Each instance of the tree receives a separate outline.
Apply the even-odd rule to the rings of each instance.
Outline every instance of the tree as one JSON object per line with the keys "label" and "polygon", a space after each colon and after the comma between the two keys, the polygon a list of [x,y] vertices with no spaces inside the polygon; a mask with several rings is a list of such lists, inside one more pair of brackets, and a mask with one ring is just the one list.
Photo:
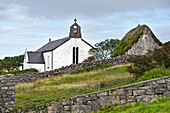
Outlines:
{"label": "tree", "polygon": [[111,54],[111,53],[118,44],[120,41],[121,40],[115,39],[106,39],[106,40],[99,43],[96,43],[94,48],[90,49],[89,53],[95,57],[96,58],[100,60],[110,58]]}
{"label": "tree", "polygon": [[2,70],[9,70],[7,71],[15,69],[22,65],[23,59],[24,59],[24,55],[19,55],[21,56],[7,57],[6,57],[2,60],[0,60],[0,70],[4,71]]}
{"label": "tree", "polygon": [[146,55],[138,56],[140,55],[131,57],[128,59],[127,60],[132,63],[132,65],[128,67],[127,71],[129,71],[131,73],[135,74],[136,79],[144,74],[144,72],[148,71],[154,68],[161,67],[159,66],[164,66],[166,68],[170,67],[170,41],[168,42],[164,44],[163,44],[162,48],[156,49],[153,51],[149,51]]}

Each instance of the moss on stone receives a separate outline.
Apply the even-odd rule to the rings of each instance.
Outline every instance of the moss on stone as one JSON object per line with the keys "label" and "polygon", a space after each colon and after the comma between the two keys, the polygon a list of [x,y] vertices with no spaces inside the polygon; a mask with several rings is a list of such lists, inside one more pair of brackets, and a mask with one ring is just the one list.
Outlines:
{"label": "moss on stone", "polygon": [[119,55],[123,55],[124,53],[124,49],[126,46],[127,41],[122,40],[118,45],[115,50],[112,54],[112,57]]}
{"label": "moss on stone", "polygon": [[152,38],[153,38],[156,43],[160,46],[163,44],[156,38],[156,37],[151,30],[147,25],[142,25],[140,26],[139,26],[129,31],[123,38],[119,43],[118,45],[112,53],[111,57],[114,57],[120,55],[125,54],[125,52],[127,52],[130,48],[131,50],[131,48],[134,44],[138,42],[139,39],[143,34],[144,29],[146,28],[150,31],[151,31]]}

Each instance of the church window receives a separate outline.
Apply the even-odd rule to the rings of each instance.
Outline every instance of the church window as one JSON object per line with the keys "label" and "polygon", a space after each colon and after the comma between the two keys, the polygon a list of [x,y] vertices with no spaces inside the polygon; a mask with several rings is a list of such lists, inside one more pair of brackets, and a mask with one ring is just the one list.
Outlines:
{"label": "church window", "polygon": [[75,47],[73,47],[73,64],[75,64]]}
{"label": "church window", "polygon": [[73,47],[73,64],[78,64],[78,60],[79,52],[79,48],[77,47]]}
{"label": "church window", "polygon": [[48,65],[47,69],[49,69],[49,55],[48,58],[48,64],[47,67]]}
{"label": "church window", "polygon": [[76,64],[78,64],[78,59],[79,49],[80,48],[76,47]]}

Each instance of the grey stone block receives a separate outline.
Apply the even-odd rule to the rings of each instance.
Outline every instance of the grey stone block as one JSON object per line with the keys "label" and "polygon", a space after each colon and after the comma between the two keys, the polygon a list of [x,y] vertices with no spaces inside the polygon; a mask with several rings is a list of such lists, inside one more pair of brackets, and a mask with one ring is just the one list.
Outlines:
{"label": "grey stone block", "polygon": [[64,106],[64,111],[70,111],[71,109],[71,107],[69,106]]}
{"label": "grey stone block", "polygon": [[89,105],[74,105],[72,106],[71,107],[71,112],[74,113],[87,113],[92,111],[91,108],[91,106]]}
{"label": "grey stone block", "polygon": [[9,90],[15,90],[15,86],[9,86]]}
{"label": "grey stone block", "polygon": [[1,90],[7,90],[9,88],[7,87],[3,86],[5,87],[1,87]]}
{"label": "grey stone block", "polygon": [[117,89],[116,92],[117,95],[126,95],[126,93],[124,89]]}
{"label": "grey stone block", "polygon": [[107,96],[108,94],[108,92],[106,91],[102,92],[100,92],[100,93],[96,95],[98,96]]}
{"label": "grey stone block", "polygon": [[77,97],[77,103],[84,104],[86,104],[87,100],[86,101],[86,97],[80,96],[81,97]]}
{"label": "grey stone block", "polygon": [[160,83],[165,83],[165,79],[161,79],[159,80],[158,80],[155,82],[159,84]]}
{"label": "grey stone block", "polygon": [[145,90],[134,90],[133,93],[134,96],[139,95],[144,95],[145,94]]}
{"label": "grey stone block", "polygon": [[148,89],[145,91],[147,92],[145,93],[150,95],[151,93],[151,95],[155,93],[154,90],[155,89]]}
{"label": "grey stone block", "polygon": [[3,98],[3,101],[6,102],[10,102],[11,100],[11,98]]}
{"label": "grey stone block", "polygon": [[93,101],[98,99],[97,96],[93,96],[91,97],[87,97],[87,101]]}
{"label": "grey stone block", "polygon": [[139,87],[137,88],[140,89],[149,89],[150,87],[148,84],[147,86]]}
{"label": "grey stone block", "polygon": [[135,96],[128,96],[127,98],[127,102],[130,103],[131,102],[135,102],[136,100]]}
{"label": "grey stone block", "polygon": [[107,105],[108,103],[112,103],[115,99],[115,97],[111,96],[101,96],[99,102],[100,100],[100,105],[103,107]]}
{"label": "grey stone block", "polygon": [[170,82],[168,82],[167,85],[167,90],[169,90],[170,92]]}
{"label": "grey stone block", "polygon": [[115,90],[111,90],[110,92],[109,90],[109,95],[111,95],[115,96],[116,95],[116,91]]}
{"label": "grey stone block", "polygon": [[163,94],[167,91],[166,90],[161,88],[162,89],[155,89],[155,94]]}

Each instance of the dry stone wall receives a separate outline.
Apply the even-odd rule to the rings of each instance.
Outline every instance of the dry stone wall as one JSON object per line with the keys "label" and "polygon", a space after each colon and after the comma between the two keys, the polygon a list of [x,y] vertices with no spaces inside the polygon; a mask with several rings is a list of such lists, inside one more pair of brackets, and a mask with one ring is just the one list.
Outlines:
{"label": "dry stone wall", "polygon": [[2,75],[4,76],[0,76],[0,113],[5,111],[6,108],[7,110],[7,108],[15,106],[15,85],[13,77],[13,75]]}
{"label": "dry stone wall", "polygon": [[115,57],[110,59],[106,59],[98,61],[93,61],[89,63],[85,62],[86,63],[73,64],[69,66],[63,67],[55,70],[42,73],[35,72],[30,73],[18,74],[14,76],[15,83],[17,84],[26,83],[42,79],[46,78],[60,75],[65,74],[71,73],[77,71],[77,70],[81,70],[88,67],[92,67],[98,65],[112,65],[110,66],[124,63],[127,63],[126,59],[130,56],[117,56],[119,57]]}
{"label": "dry stone wall", "polygon": [[88,63],[81,63],[76,65],[72,65],[64,67],[51,71],[42,73],[34,72],[25,73],[21,74],[12,75],[0,75],[0,113],[3,111],[3,112],[8,108],[14,106],[15,106],[15,85],[25,83],[31,82],[46,78],[60,75],[65,74],[71,73],[77,71],[77,70],[81,70],[88,67],[92,67],[97,65],[114,65],[123,63],[127,63],[126,60],[129,57],[127,56],[119,56],[114,58],[108,59],[107,59],[99,61],[95,61]]}
{"label": "dry stone wall", "polygon": [[138,100],[147,103],[149,103],[158,98],[159,96],[164,97],[170,96],[170,76],[166,76],[166,77],[159,78],[145,81],[132,84],[119,87],[102,91],[98,92],[91,93],[70,98],[67,99],[63,99],[58,102],[51,102],[48,108],[48,113],[86,113],[88,112],[97,111],[104,107],[109,103],[111,103],[116,106],[117,105],[122,105],[128,103],[133,103],[137,101]]}

